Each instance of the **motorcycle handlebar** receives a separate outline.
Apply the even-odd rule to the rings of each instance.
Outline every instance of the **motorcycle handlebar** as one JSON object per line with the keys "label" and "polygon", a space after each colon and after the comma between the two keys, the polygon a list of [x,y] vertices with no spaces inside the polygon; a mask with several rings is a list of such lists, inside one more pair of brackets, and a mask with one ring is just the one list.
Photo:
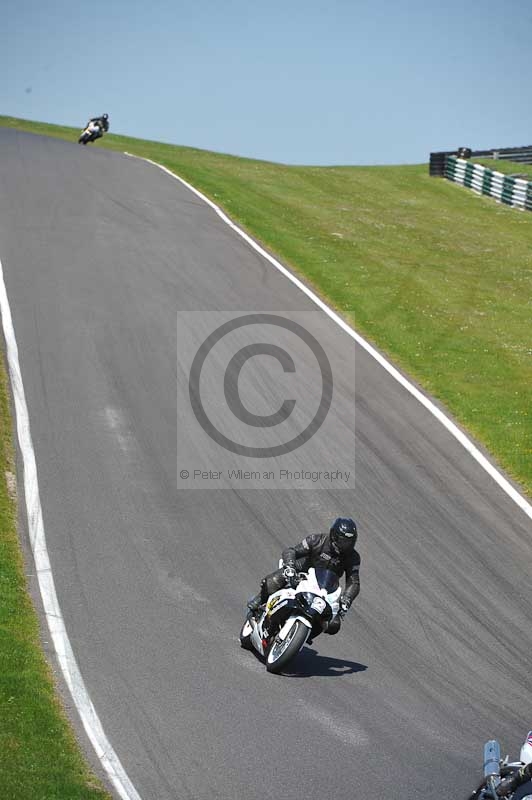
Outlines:
{"label": "motorcycle handlebar", "polygon": [[292,566],[288,566],[283,569],[283,574],[288,584],[291,588],[295,588],[298,582],[296,570]]}

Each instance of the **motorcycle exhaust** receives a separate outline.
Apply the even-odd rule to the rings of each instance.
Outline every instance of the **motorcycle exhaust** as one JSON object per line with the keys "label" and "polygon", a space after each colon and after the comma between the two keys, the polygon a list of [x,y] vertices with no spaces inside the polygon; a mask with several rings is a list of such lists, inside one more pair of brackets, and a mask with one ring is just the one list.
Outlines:
{"label": "motorcycle exhaust", "polygon": [[500,746],[498,740],[490,740],[484,744],[484,765],[483,763],[484,776],[486,779],[493,778],[498,778],[500,775]]}

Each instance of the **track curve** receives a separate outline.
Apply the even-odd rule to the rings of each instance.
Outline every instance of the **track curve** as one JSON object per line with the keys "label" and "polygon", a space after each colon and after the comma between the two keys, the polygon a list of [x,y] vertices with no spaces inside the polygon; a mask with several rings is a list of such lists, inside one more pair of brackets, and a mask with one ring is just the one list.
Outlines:
{"label": "track curve", "polygon": [[[0,129],[0,252],[17,337],[39,475],[44,521],[60,604],[80,668],[106,732],[142,799],[256,797],[358,795],[426,797],[427,790],[459,797],[476,781],[483,741],[495,735],[512,754],[530,725],[528,660],[532,647],[528,594],[531,539],[530,521],[435,420],[364,352],[336,330],[330,320],[317,318],[312,332],[332,355],[340,428],[329,432],[319,457],[328,464],[349,433],[356,356],[356,483],[351,490],[195,489],[176,488],[178,399],[188,393],[186,363],[181,361],[176,314],[194,312],[205,315],[277,309],[288,317],[309,311],[310,302],[243,242],[196,196],[150,165],[108,152]],[[322,637],[302,653],[289,677],[270,676],[252,654],[240,650],[237,637],[245,600],[277,558],[281,546],[323,526],[339,511],[354,514],[361,525],[362,593],[339,637]],[[179,445],[192,461],[205,445],[203,430],[191,427]]]}

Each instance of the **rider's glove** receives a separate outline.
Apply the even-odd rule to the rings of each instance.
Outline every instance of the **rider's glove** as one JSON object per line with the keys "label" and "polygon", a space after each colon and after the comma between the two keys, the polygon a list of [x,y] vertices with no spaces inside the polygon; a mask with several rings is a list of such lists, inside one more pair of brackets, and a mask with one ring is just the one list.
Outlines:
{"label": "rider's glove", "polygon": [[520,786],[524,779],[523,772],[523,768],[521,768],[508,777],[501,781],[496,788],[496,794],[500,797],[505,797],[511,794],[519,786]]}
{"label": "rider's glove", "polygon": [[341,598],[340,603],[339,615],[342,619],[346,614],[350,607],[351,603],[347,600],[345,598]]}
{"label": "rider's glove", "polygon": [[292,556],[291,558],[290,556],[285,559],[283,559],[283,566],[284,568],[289,567],[295,568],[295,558]]}

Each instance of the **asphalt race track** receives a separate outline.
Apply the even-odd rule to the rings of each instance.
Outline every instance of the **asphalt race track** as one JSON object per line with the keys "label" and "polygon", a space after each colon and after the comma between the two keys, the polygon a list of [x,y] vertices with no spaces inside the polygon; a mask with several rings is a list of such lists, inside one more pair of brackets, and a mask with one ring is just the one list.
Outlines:
{"label": "asphalt race track", "polygon": [[[236,235],[200,198],[154,166],[121,155],[0,128],[0,253],[17,338],[38,470],[45,528],[60,603],[79,666],[104,728],[142,800],[271,800],[282,797],[321,800],[325,797],[465,797],[478,779],[484,740],[497,736],[504,752],[515,755],[532,721],[530,698],[530,570],[532,533],[529,519],[428,412],[292,284]],[[264,311],[299,320],[320,343],[330,359],[334,378],[334,409],[314,439],[291,455],[289,463],[306,469],[357,468],[348,488],[332,482],[302,489],[294,483],[227,486],[181,480],[176,473],[188,465],[212,470],[236,459],[208,437],[190,412],[188,377],[197,324],[198,344],[225,319]],[[282,547],[322,528],[338,514],[353,514],[359,523],[362,591],[338,637],[321,636],[301,653],[287,676],[269,676],[258,658],[240,649],[238,639],[245,601],[275,564]],[[260,383],[261,375],[281,373],[276,361],[262,358],[262,372],[248,363],[241,375],[265,415],[281,405]],[[312,405],[320,385],[311,378],[312,356],[302,372],[301,406]],[[207,399],[223,397],[207,373],[201,390]],[[236,435],[240,422],[219,405],[218,412]],[[243,469],[260,469],[262,459],[239,458]],[[275,336],[288,347],[292,333],[279,330]]]}

